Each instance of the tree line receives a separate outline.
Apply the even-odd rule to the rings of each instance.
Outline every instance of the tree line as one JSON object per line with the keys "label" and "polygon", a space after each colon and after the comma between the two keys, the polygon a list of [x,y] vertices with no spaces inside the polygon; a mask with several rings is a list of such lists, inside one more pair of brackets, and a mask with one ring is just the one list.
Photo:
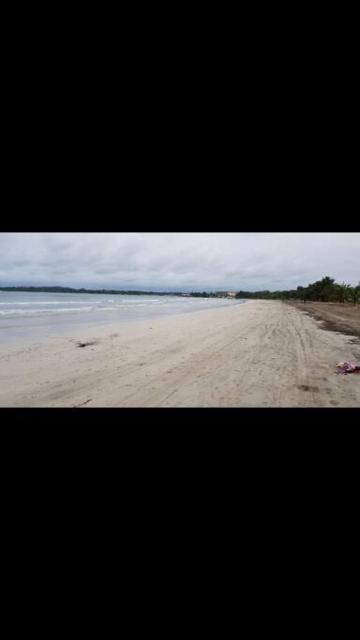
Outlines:
{"label": "tree line", "polygon": [[[327,276],[305,287],[298,286],[297,289],[272,292],[268,290],[254,292],[242,291],[237,292],[236,297],[246,299],[272,299],[310,301],[335,302],[345,303],[350,302],[357,304],[360,302],[360,282],[355,287],[345,283],[336,283],[334,279]],[[9,286],[7,287],[0,287],[0,291],[44,292],[49,293],[78,293],[134,295],[179,296],[184,295],[180,292],[163,292],[131,290],[93,289],[62,287],[58,286],[49,287],[17,286]],[[225,292],[222,294],[204,291],[202,292],[192,292],[188,295],[192,297],[203,297],[210,298],[227,296]]]}
{"label": "tree line", "polygon": [[215,293],[211,292],[207,292],[203,291],[205,292],[191,292],[189,295],[192,297],[211,298],[219,297],[219,295]]}
{"label": "tree line", "polygon": [[309,301],[336,302],[344,303],[349,302],[357,305],[360,301],[360,282],[355,287],[345,283],[336,283],[334,279],[327,276],[320,280],[310,284],[305,287],[299,286],[293,290],[278,291],[272,292],[267,290],[263,291],[253,292],[239,291],[236,296],[237,298],[270,299],[297,300],[305,302]]}
{"label": "tree line", "polygon": [[9,286],[7,287],[0,287],[0,291],[15,292],[63,293],[79,293],[115,295],[153,295],[160,296],[181,295],[180,293],[168,292],[145,291],[133,290],[123,290],[101,289],[87,289],[83,288],[77,289],[69,287],[53,286],[36,287],[34,286]]}

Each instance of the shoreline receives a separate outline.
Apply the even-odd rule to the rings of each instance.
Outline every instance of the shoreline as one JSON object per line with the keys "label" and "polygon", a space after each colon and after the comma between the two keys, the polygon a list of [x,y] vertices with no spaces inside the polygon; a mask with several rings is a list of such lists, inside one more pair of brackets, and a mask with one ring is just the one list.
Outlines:
{"label": "shoreline", "polygon": [[5,352],[10,351],[15,352],[26,347],[40,347],[46,345],[51,345],[54,341],[65,340],[72,338],[80,338],[90,334],[93,336],[100,338],[106,337],[110,332],[118,331],[122,328],[131,332],[132,328],[141,328],[153,323],[161,325],[162,322],[186,316],[194,316],[208,312],[208,311],[215,312],[219,310],[240,306],[249,300],[242,300],[228,307],[216,306],[205,309],[201,309],[178,311],[166,314],[150,316],[146,318],[142,317],[137,317],[123,319],[116,321],[106,322],[86,323],[77,325],[73,324],[70,329],[68,324],[65,329],[57,333],[54,327],[54,334],[39,336],[34,334],[27,337],[16,340],[11,338],[0,343],[0,355]]}
{"label": "shoreline", "polygon": [[116,323],[73,331],[69,334],[47,339],[40,343],[24,343],[14,346],[2,345],[0,349],[0,407],[269,407],[360,407],[360,388],[358,376],[336,376],[335,367],[339,361],[360,359],[360,347],[344,334],[330,332],[319,326],[319,322],[290,305],[277,301],[249,300],[244,304],[207,309],[126,323]]}
{"label": "shoreline", "polygon": [[[165,310],[161,307],[151,307],[145,311],[134,306],[130,310],[135,312],[128,315],[127,308],[123,314],[120,310],[105,309],[105,315],[101,308],[94,309],[91,313],[76,314],[72,318],[65,314],[47,316],[29,315],[25,318],[16,316],[0,317],[0,349],[9,346],[17,347],[21,345],[42,344],[50,340],[68,337],[72,335],[100,330],[106,331],[115,326],[125,325],[129,326],[141,323],[154,322],[158,320],[221,308],[240,305],[247,301],[239,300],[228,305],[216,304],[205,305],[203,309],[199,304],[194,308],[186,306],[182,308],[171,308]],[[140,307],[145,306],[140,303]]]}

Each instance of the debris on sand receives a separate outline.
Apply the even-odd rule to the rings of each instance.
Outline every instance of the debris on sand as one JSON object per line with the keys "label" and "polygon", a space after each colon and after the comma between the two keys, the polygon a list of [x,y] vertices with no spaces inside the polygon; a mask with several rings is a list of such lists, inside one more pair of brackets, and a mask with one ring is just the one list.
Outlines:
{"label": "debris on sand", "polygon": [[351,362],[342,362],[336,365],[338,374],[342,374],[346,375],[352,373],[360,373],[360,366],[355,363]]}
{"label": "debris on sand", "polygon": [[75,405],[75,408],[77,408],[85,405],[92,401],[92,400],[90,397],[89,399],[77,405]]}

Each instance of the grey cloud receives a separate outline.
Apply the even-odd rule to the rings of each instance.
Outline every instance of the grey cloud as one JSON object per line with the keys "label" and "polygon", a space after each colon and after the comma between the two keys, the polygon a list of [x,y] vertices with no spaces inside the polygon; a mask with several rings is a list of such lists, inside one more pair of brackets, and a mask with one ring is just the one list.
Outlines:
{"label": "grey cloud", "polygon": [[198,233],[123,233],[106,234],[96,233],[43,234],[31,233],[0,233],[0,284],[59,284],[70,286],[126,287],[128,283],[139,288],[178,289],[205,289],[221,288],[254,290],[293,287],[313,281],[326,275],[355,284],[360,280],[359,258],[360,252],[360,233],[339,234],[239,233],[234,234]]}

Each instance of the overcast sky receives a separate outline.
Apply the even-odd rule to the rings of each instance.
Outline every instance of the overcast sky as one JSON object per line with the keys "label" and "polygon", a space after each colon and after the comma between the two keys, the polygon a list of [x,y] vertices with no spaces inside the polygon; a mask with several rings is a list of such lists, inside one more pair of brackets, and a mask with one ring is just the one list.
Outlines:
{"label": "overcast sky", "polygon": [[83,287],[173,290],[273,290],[291,288],[308,284],[326,275],[355,285],[360,279],[360,233],[0,233],[0,286],[21,285],[49,285]]}

